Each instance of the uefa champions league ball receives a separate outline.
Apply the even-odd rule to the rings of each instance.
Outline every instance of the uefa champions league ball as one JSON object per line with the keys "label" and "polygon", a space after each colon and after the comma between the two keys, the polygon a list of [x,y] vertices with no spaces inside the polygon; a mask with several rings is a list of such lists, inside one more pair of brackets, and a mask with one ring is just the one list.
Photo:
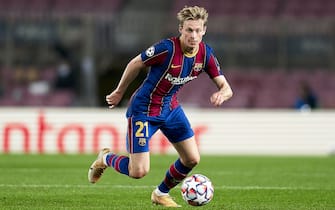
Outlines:
{"label": "uefa champions league ball", "polygon": [[196,206],[202,206],[209,203],[212,199],[214,194],[214,188],[210,179],[205,176],[201,174],[195,174],[193,175],[188,177],[184,179],[182,183],[181,190],[182,197],[189,205]]}

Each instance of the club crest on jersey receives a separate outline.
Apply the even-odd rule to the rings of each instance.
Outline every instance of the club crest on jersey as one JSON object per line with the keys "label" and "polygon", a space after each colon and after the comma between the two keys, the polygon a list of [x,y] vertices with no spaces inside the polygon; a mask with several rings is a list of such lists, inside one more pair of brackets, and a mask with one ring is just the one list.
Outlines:
{"label": "club crest on jersey", "polygon": [[193,70],[197,72],[201,71],[203,67],[203,64],[201,63],[195,63],[193,67]]}
{"label": "club crest on jersey", "polygon": [[138,140],[138,144],[141,146],[145,146],[146,144],[146,139],[145,138],[141,138]]}
{"label": "club crest on jersey", "polygon": [[152,57],[154,55],[155,49],[153,46],[149,47],[145,52],[145,53],[148,57]]}

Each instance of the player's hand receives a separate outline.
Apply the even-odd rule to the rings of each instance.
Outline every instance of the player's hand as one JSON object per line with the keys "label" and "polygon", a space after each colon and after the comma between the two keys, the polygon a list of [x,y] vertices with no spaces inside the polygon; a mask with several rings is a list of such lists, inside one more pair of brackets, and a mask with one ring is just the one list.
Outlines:
{"label": "player's hand", "polygon": [[224,101],[222,94],[218,91],[218,92],[213,93],[211,97],[210,98],[210,102],[215,106],[220,106]]}
{"label": "player's hand", "polygon": [[106,96],[106,100],[109,105],[109,108],[113,108],[118,105],[122,98],[122,94],[119,92],[115,90],[116,91],[114,91],[108,95]]}
{"label": "player's hand", "polygon": [[227,91],[218,91],[212,94],[211,98],[210,96],[210,101],[214,106],[218,106],[222,105],[222,103],[229,99],[230,97],[231,99],[232,93],[230,88],[228,89],[225,90]]}
{"label": "player's hand", "polygon": [[221,76],[218,76],[213,79],[215,84],[216,84],[219,89],[220,90],[212,94],[210,98],[210,102],[215,106],[219,106],[225,101],[226,101],[232,97],[233,93],[233,92],[229,84],[223,75],[219,75]]}

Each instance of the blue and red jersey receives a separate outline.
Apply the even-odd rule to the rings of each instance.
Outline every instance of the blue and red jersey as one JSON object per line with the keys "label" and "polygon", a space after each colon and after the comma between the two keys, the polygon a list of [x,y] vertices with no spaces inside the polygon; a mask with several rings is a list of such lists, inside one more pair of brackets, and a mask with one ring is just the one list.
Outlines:
{"label": "blue and red jersey", "polygon": [[141,53],[142,60],[150,69],[146,78],[142,84],[132,96],[129,107],[127,111],[127,117],[138,115],[142,115],[158,117],[162,117],[166,116],[174,109],[179,106],[177,98],[177,93],[183,85],[197,78],[200,73],[205,72],[209,75],[210,78],[214,78],[222,74],[219,63],[214,55],[212,50],[208,45],[203,42],[200,43],[198,51],[192,55],[185,54],[182,50],[179,38],[177,36],[172,38],[163,40],[147,49],[147,50]]}

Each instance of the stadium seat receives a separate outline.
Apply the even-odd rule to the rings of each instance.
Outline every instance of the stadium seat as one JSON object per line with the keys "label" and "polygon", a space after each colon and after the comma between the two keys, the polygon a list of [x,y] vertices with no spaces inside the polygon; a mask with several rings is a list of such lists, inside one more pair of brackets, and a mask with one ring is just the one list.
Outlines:
{"label": "stadium seat", "polygon": [[63,107],[67,106],[71,106],[74,104],[75,100],[75,95],[73,91],[69,90],[58,90],[48,94],[47,99],[45,102],[45,105],[48,106]]}

